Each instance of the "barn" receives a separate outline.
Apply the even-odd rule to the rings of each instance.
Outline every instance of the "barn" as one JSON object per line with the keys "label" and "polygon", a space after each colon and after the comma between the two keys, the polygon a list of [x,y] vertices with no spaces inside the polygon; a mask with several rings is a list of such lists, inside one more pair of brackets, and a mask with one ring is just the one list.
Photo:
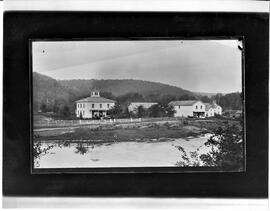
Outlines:
{"label": "barn", "polygon": [[131,112],[135,113],[137,112],[137,108],[141,106],[142,107],[145,109],[147,109],[156,104],[158,103],[154,102],[131,102],[128,107],[128,111]]}

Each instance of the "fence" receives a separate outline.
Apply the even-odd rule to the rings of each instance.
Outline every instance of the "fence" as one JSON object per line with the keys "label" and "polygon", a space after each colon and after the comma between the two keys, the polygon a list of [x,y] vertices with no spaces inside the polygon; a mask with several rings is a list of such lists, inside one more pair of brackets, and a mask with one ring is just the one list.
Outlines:
{"label": "fence", "polygon": [[35,128],[46,127],[64,127],[73,126],[84,125],[105,124],[124,123],[136,122],[140,122],[143,120],[140,118],[135,118],[137,119],[130,118],[132,119],[117,119],[99,120],[52,120],[54,119],[42,120],[34,121],[34,126]]}
{"label": "fence", "polygon": [[45,120],[40,120],[34,121],[34,128],[45,128],[62,127],[66,127],[84,125],[93,125],[97,124],[99,125],[106,124],[125,123],[129,123],[148,122],[167,121],[173,121],[181,119],[183,119],[184,118],[168,117],[164,117],[160,118],[136,118],[124,119],[120,119],[92,120],[55,120],[51,119]]}

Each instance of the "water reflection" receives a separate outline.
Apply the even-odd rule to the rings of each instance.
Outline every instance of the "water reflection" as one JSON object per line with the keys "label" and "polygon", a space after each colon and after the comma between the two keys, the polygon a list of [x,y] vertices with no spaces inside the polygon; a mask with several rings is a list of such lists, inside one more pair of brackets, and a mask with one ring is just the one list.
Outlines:
{"label": "water reflection", "polygon": [[77,143],[75,149],[76,149],[75,152],[76,153],[83,155],[87,153],[89,150],[89,146],[86,145],[88,144],[82,143]]}
{"label": "water reflection", "polygon": [[[53,168],[100,167],[136,167],[169,166],[182,166],[176,162],[184,160],[183,155],[178,146],[181,146],[187,152],[195,152],[200,146],[200,152],[207,150],[204,145],[206,138],[199,137],[187,140],[183,139],[177,139],[158,142],[159,141],[133,142],[103,143],[95,143],[88,141],[78,141],[74,140],[72,141],[68,140],[64,141],[54,140],[53,143],[41,142],[33,147],[39,146],[38,151],[42,153],[34,157],[35,161],[35,168]],[[190,157],[196,157],[195,155]]]}

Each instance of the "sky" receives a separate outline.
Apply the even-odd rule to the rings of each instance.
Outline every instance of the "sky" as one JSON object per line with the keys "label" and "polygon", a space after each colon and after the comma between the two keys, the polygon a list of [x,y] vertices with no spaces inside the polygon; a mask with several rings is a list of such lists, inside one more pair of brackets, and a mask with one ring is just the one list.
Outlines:
{"label": "sky", "polygon": [[241,91],[242,57],[241,50],[239,50],[238,45],[243,45],[236,40],[144,40],[138,41],[34,41],[32,47],[32,51],[33,71],[43,74],[58,80],[71,79],[136,79],[163,83],[183,88],[191,91],[217,93],[225,93]]}

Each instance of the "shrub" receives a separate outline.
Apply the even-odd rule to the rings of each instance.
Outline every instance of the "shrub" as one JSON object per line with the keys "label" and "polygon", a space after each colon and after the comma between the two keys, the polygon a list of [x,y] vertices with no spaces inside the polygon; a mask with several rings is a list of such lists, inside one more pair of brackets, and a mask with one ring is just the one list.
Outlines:
{"label": "shrub", "polygon": [[235,125],[227,125],[227,128],[218,128],[205,144],[207,146],[213,146],[212,150],[209,153],[201,155],[200,158],[204,163],[205,165],[210,166],[214,166],[241,171],[244,167],[244,150],[243,152],[244,147],[242,129]]}

